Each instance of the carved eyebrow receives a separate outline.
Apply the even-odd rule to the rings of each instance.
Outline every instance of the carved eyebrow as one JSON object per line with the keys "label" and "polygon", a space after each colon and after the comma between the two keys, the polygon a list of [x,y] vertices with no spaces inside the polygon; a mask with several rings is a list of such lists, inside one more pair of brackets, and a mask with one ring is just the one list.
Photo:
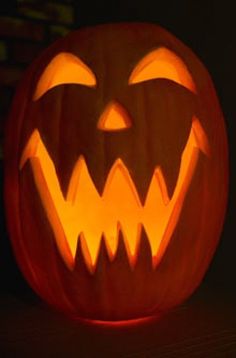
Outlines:
{"label": "carved eyebrow", "polygon": [[94,74],[88,66],[84,62],[74,55],[70,53],[66,52],[62,52],[54,57],[44,70],[38,82],[33,98],[33,100],[37,100],[46,92],[50,89],[58,85],[63,84],[81,84],[90,87],[95,87],[96,83],[96,78]]}
{"label": "carved eyebrow", "polygon": [[196,88],[192,77],[187,67],[181,58],[177,56],[174,52],[164,47],[161,47],[149,53],[141,59],[135,67],[131,74],[129,78],[129,84],[134,84],[153,79],[162,78],[171,80],[185,87],[192,92],[196,93]]}

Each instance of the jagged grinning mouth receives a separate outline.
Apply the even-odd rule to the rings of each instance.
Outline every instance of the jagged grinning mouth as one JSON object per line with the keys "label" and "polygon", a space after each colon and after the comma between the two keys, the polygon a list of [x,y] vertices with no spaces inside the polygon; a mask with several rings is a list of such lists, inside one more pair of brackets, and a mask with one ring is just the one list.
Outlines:
{"label": "jagged grinning mouth", "polygon": [[118,245],[118,234],[121,229],[130,264],[132,268],[137,260],[141,230],[145,229],[151,249],[153,260],[153,269],[157,266],[164,254],[176,225],[190,184],[194,173],[200,150],[209,157],[209,146],[207,137],[198,119],[194,117],[192,121],[192,125],[188,139],[182,154],[178,178],[174,192],[170,200],[164,178],[160,166],[155,168],[147,193],[144,205],[142,205],[134,183],[127,168],[121,159],[116,160],[109,172],[102,195],[99,194],[91,178],[84,157],[80,156],[74,167],[69,184],[66,198],[63,196],[54,164],[41,138],[38,129],[34,130],[23,151],[20,163],[21,170],[28,159],[31,164],[35,183],[43,205],[44,209],[53,231],[58,249],[66,265],[72,271],[74,267],[77,246],[79,238],[81,242],[81,247],[86,264],[90,272],[94,272],[99,252],[102,234],[104,238],[109,257],[112,261],[115,257]]}

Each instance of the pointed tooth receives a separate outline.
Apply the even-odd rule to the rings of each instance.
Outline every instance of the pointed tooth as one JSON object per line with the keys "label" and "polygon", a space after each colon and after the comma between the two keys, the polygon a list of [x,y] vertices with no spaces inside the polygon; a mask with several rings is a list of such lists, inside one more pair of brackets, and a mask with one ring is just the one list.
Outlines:
{"label": "pointed tooth", "polygon": [[75,166],[69,183],[67,195],[67,200],[71,201],[74,203],[82,202],[83,203],[90,203],[95,201],[100,200],[100,197],[93,182],[91,178],[85,161],[83,157],[84,156],[80,156]]}
{"label": "pointed tooth", "polygon": [[163,197],[162,193],[158,176],[159,168],[157,168],[154,173],[151,180],[147,194],[145,202],[145,208],[150,208],[150,210],[157,209],[157,205],[161,207],[163,206]]}
{"label": "pointed tooth", "polygon": [[108,253],[104,235],[102,235],[101,240],[100,247],[96,263],[96,267],[95,272],[97,274],[101,274],[108,271],[107,270],[107,269],[110,263],[110,258]]}
{"label": "pointed tooth", "polygon": [[115,257],[117,251],[118,245],[118,234],[120,226],[119,223],[115,226],[116,225],[111,225],[111,228],[109,228],[109,233],[107,230],[104,234],[104,239],[109,257],[111,262],[112,261],[113,261]]}
{"label": "pointed tooth", "polygon": [[[104,189],[103,196],[104,199],[110,201],[118,203],[122,206],[125,202],[129,202],[133,206],[141,206],[138,193],[131,177],[128,170],[124,164],[121,159],[117,159],[110,171],[107,178]],[[126,199],[125,201],[120,199],[120,192],[122,192],[122,197]]]}
{"label": "pointed tooth", "polygon": [[127,254],[129,261],[131,267],[134,268],[137,259],[137,255],[140,237],[141,229],[141,224],[132,223],[134,224],[132,224],[129,222],[125,225],[123,221],[121,225],[120,223],[120,230],[122,233],[123,238],[126,249]]}
{"label": "pointed tooth", "polygon": [[125,271],[130,271],[130,265],[128,255],[125,244],[123,234],[121,230],[119,230],[118,235],[118,246],[116,256],[114,262],[114,264],[121,264],[122,266],[122,270]]}
{"label": "pointed tooth", "polygon": [[155,255],[158,251],[161,244],[162,239],[164,232],[165,234],[165,229],[168,222],[169,212],[168,207],[164,206],[156,205],[156,209],[155,211],[155,207],[147,205],[145,209],[145,216],[143,221],[143,225],[147,235],[151,249],[152,255]]}
{"label": "pointed tooth", "polygon": [[138,194],[139,200],[142,206],[144,206],[145,201],[148,190],[153,174],[155,167],[154,165],[147,166],[146,165],[144,169],[142,165],[135,167],[134,171],[130,171],[130,175],[132,179],[133,183],[135,183],[135,187]]}
{"label": "pointed tooth", "polygon": [[[101,238],[97,239],[96,241],[94,240],[87,240],[86,236],[83,233],[80,234],[80,239],[82,251],[84,256],[87,267],[90,272],[93,273],[95,269],[99,251],[100,249]],[[95,246],[94,244],[95,242]]]}
{"label": "pointed tooth", "polygon": [[[69,183],[67,193],[67,200],[74,202],[76,197],[77,192],[78,192],[80,177],[83,171],[86,171],[86,164],[84,159],[82,155],[81,155],[78,160],[77,160],[72,173]],[[86,176],[86,180],[88,177],[89,176]]]}
{"label": "pointed tooth", "polygon": [[89,269],[85,259],[84,253],[82,248],[81,235],[79,235],[78,239],[78,243],[76,251],[75,260],[75,272],[79,272],[83,274],[85,274],[85,277],[88,273],[92,274],[93,272],[94,271]]}
{"label": "pointed tooth", "polygon": [[162,177],[164,178],[166,188],[168,195],[169,198],[171,199],[174,193],[179,174],[179,171],[181,160],[179,153],[177,154],[179,155],[174,155],[173,153],[173,157],[171,161],[167,163],[162,163],[161,168]]}
{"label": "pointed tooth", "polygon": [[140,240],[138,250],[137,260],[135,268],[135,272],[139,271],[147,273],[148,272],[152,271],[152,255],[151,248],[147,234],[143,226],[141,226],[140,235]]}
{"label": "pointed tooth", "polygon": [[152,198],[155,198],[155,202],[162,202],[165,204],[163,205],[168,205],[169,201],[170,201],[166,184],[162,171],[160,167],[157,167],[154,172],[148,190],[146,202],[149,202],[153,200]]}

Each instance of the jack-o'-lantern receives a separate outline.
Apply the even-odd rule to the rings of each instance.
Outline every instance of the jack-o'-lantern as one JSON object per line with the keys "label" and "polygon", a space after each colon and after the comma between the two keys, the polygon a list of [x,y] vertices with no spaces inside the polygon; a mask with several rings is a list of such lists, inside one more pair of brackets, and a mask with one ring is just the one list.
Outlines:
{"label": "jack-o'-lantern", "polygon": [[100,26],[76,31],[52,45],[33,63],[24,78],[17,93],[7,128],[5,152],[5,199],[9,232],[18,262],[28,282],[46,301],[73,316],[97,320],[117,321],[158,315],[183,301],[199,284],[208,266],[217,245],[225,211],[227,192],[227,144],[223,118],[210,77],[204,67],[191,51],[170,34],[156,25],[140,24],[117,24]]}

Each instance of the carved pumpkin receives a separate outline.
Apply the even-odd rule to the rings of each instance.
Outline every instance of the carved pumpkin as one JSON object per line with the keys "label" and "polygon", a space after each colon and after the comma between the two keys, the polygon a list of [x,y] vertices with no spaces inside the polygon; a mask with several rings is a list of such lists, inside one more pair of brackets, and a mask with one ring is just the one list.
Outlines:
{"label": "carved pumpkin", "polygon": [[96,320],[118,321],[158,315],[185,300],[199,284],[208,266],[217,245],[225,211],[227,192],[227,144],[223,118],[210,77],[200,62],[189,49],[160,27],[146,24],[118,24],[100,26],[73,32],[50,47],[30,67],[16,95],[8,125],[6,137],[5,199],[9,231],[16,256],[24,275],[36,292],[48,302],[71,315]]}

